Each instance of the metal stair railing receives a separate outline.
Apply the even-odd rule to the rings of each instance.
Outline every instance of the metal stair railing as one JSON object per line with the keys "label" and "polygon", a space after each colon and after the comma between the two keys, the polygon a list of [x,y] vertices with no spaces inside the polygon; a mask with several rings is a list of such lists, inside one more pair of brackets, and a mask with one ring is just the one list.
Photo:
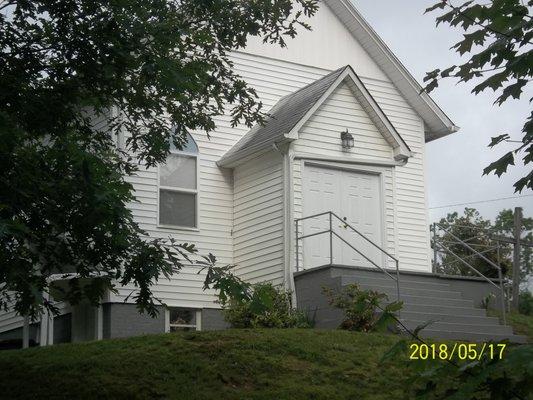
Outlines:
{"label": "metal stair railing", "polygon": [[[439,250],[438,247],[455,257],[457,262],[458,261],[470,269],[500,291],[502,319],[503,319],[503,324],[506,325],[506,306],[505,308],[506,295],[504,286],[502,270],[500,266],[489,259],[483,254],[489,252],[487,250],[479,252],[473,248],[472,245],[461,239],[447,229],[440,223],[434,223],[433,234],[433,242],[435,254],[435,263],[436,261],[436,255]],[[497,270],[498,274],[499,285],[495,284],[493,280],[489,278],[465,260],[476,256],[479,257],[489,265]],[[443,231],[455,240],[452,244],[460,245],[474,253],[469,256],[462,258],[446,246],[444,245],[445,241],[441,240],[439,243],[437,232],[437,227]],[[492,248],[488,250],[494,250],[496,248]]]}
{"label": "metal stair railing", "polygon": [[[330,210],[322,213],[317,214],[301,218],[295,219],[296,241],[295,239],[296,261],[296,271],[299,272],[299,241],[308,238],[329,233],[329,253],[330,265],[333,265],[333,236],[339,239],[344,243],[360,255],[367,261],[380,270],[396,282],[397,301],[400,301],[400,285],[399,264],[399,260],[360,232],[355,228]],[[396,267],[395,276],[394,276],[375,262],[338,234],[333,228],[333,219],[334,217],[342,223],[345,227],[349,228],[374,247],[394,261]],[[306,220],[320,217],[328,214],[329,218],[329,228],[322,231],[300,236],[299,233],[299,223]]]}

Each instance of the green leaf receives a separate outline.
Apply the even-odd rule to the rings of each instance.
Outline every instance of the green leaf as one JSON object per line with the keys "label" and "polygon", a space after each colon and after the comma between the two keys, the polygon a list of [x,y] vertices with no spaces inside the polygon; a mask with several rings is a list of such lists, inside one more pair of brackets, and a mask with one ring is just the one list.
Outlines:
{"label": "green leaf", "polygon": [[438,9],[444,9],[446,6],[446,1],[442,0],[432,6],[425,9],[424,14],[431,12]]}
{"label": "green leaf", "polygon": [[518,79],[516,83],[508,86],[504,89],[502,95],[497,98],[496,103],[500,105],[504,103],[510,96],[515,99],[519,99],[523,91],[523,89],[528,82],[528,80],[524,79]]}
{"label": "green leaf", "polygon": [[473,45],[481,45],[484,43],[487,33],[485,29],[480,29],[472,33],[464,34],[464,39],[453,46],[454,49],[461,55],[471,51]]}
{"label": "green leaf", "polygon": [[499,177],[508,170],[507,169],[510,165],[514,165],[514,157],[513,152],[508,152],[498,160],[492,163],[483,170],[483,175],[487,175],[494,171],[494,173]]}
{"label": "green leaf", "polygon": [[487,146],[491,148],[504,141],[509,139],[511,137],[507,134],[503,134],[495,137],[492,137],[491,140],[490,144]]}
{"label": "green leaf", "polygon": [[484,80],[483,82],[477,85],[472,89],[472,93],[478,94],[488,88],[490,88],[494,91],[503,86],[503,83],[508,80],[508,76],[506,71],[497,73]]}
{"label": "green leaf", "polygon": [[416,337],[418,337],[418,335],[422,330],[436,322],[435,320],[429,320],[425,322],[424,322],[421,324],[420,324],[414,329],[413,334]]}
{"label": "green leaf", "polygon": [[384,353],[379,362],[379,364],[383,364],[389,361],[396,361],[399,357],[404,358],[408,350],[409,343],[405,340],[400,340],[397,342]]}

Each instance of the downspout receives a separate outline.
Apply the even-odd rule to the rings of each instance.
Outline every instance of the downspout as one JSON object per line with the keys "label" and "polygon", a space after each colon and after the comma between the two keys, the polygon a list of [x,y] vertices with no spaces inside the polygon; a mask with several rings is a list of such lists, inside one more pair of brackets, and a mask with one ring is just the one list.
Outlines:
{"label": "downspout", "polygon": [[283,245],[284,251],[284,288],[292,293],[293,306],[296,304],[296,300],[294,278],[292,273],[293,269],[292,261],[293,225],[294,214],[293,205],[294,194],[293,191],[293,179],[292,162],[294,157],[294,153],[290,143],[280,148],[277,143],[273,144],[274,149],[282,155],[283,159],[283,212],[284,218],[283,235],[284,241]]}

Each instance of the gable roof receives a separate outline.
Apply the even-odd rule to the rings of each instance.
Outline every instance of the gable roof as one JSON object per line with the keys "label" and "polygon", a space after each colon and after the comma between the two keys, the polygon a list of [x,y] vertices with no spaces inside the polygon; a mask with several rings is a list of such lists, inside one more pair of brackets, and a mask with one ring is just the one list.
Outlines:
{"label": "gable roof", "polygon": [[398,160],[405,159],[411,156],[411,151],[360,79],[350,66],[345,66],[280,99],[269,112],[264,125],[256,125],[248,132],[229,150],[221,158],[217,163],[219,166],[232,167],[245,157],[270,148],[274,144],[297,139],[299,130],[337,87],[343,82],[347,83],[360,104],[387,141],[394,148],[394,157]]}
{"label": "gable roof", "polygon": [[394,84],[407,101],[417,112],[425,123],[425,140],[428,142],[458,131],[459,129],[422,88],[422,87],[393,53],[357,10],[351,0],[323,0],[328,7],[345,26]]}

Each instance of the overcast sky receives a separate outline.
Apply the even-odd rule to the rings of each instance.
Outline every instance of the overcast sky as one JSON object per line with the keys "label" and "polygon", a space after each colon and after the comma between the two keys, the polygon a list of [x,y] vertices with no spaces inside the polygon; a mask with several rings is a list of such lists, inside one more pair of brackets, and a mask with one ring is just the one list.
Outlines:
{"label": "overcast sky", "polygon": [[[487,148],[490,137],[508,132],[513,139],[521,139],[521,129],[530,110],[528,99],[533,97],[531,89],[520,101],[509,101],[501,107],[491,105],[496,97],[491,91],[475,96],[469,92],[474,85],[457,84],[444,81],[431,95],[434,99],[461,130],[457,133],[427,144],[427,169],[430,217],[432,221],[452,211],[462,211],[465,206],[441,208],[431,208],[444,205],[515,196],[513,183],[532,169],[519,165],[501,178],[482,176],[482,169],[511,148],[511,144],[504,143],[496,150]],[[436,13],[423,15],[424,10],[437,0],[352,0],[358,9],[420,83],[427,72],[439,67],[448,67],[460,61],[457,55],[449,49],[461,37],[459,31],[446,25],[435,26]],[[484,217],[492,219],[501,209],[522,206],[526,216],[533,216],[533,196],[516,199],[469,205],[478,209]],[[523,191],[521,195],[532,195],[533,191]]]}

